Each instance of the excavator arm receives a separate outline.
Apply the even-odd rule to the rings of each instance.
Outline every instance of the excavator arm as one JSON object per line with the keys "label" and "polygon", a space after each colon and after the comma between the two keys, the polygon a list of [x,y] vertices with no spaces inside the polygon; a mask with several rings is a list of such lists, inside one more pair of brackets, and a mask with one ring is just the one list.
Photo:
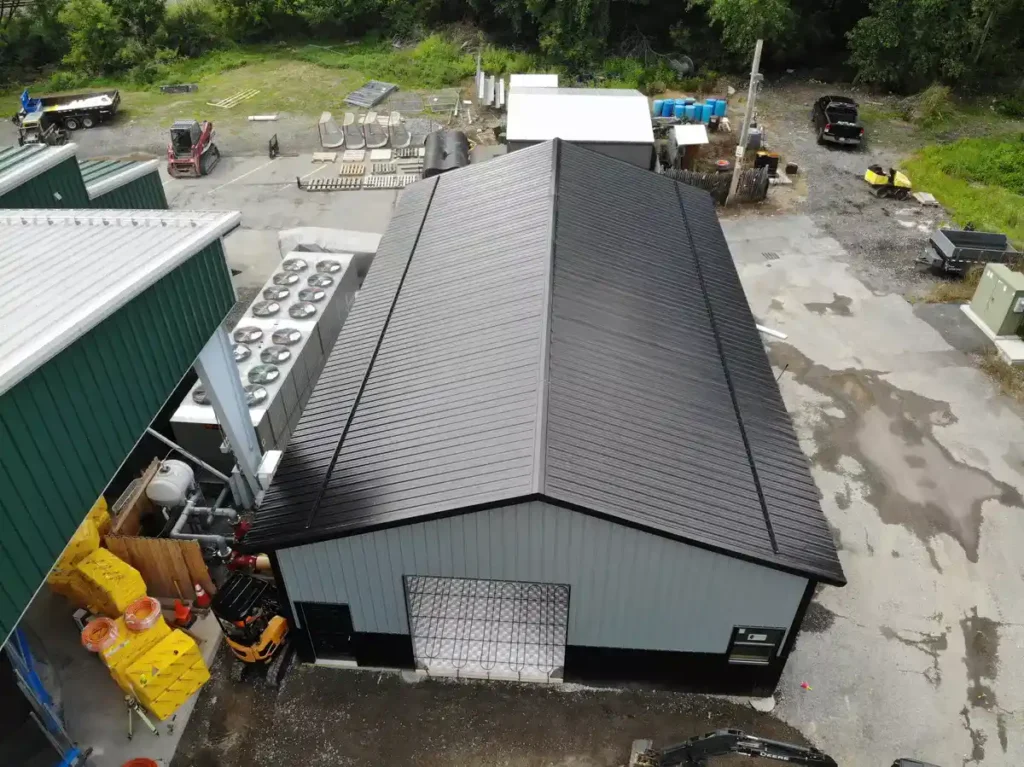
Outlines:
{"label": "excavator arm", "polygon": [[724,729],[693,737],[679,744],[660,749],[648,749],[639,755],[635,763],[636,767],[705,767],[711,757],[737,754],[752,757],[762,757],[781,762],[818,767],[839,767],[834,759],[814,747],[808,747],[752,736],[738,730]]}

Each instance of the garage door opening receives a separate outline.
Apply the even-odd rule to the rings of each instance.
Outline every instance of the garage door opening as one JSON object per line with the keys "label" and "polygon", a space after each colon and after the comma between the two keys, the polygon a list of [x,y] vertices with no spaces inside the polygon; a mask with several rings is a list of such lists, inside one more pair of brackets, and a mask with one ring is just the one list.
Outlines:
{"label": "garage door opening", "polygon": [[562,681],[568,618],[569,587],[565,585],[451,578],[407,576],[405,582],[414,654],[418,667],[430,675],[545,682]]}

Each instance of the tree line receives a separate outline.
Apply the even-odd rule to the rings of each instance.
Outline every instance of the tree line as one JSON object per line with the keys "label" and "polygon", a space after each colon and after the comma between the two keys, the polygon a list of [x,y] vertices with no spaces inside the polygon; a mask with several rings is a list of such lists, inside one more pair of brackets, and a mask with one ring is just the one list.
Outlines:
{"label": "tree line", "polygon": [[164,0],[0,0],[0,81],[11,82],[37,70],[58,66],[69,84],[82,78],[125,77],[138,82],[152,81],[162,62],[194,56],[233,43],[304,39],[349,39],[370,34],[408,39],[451,23],[471,24],[497,43],[531,51],[569,74],[587,76],[599,72],[606,58],[640,52],[646,58],[689,56],[699,68],[739,72],[748,61],[755,39],[766,40],[766,68],[798,68],[833,79],[847,78],[907,93],[935,82],[986,90],[1018,91],[1024,87],[1024,0],[671,0],[258,0],[183,0],[166,4]]}

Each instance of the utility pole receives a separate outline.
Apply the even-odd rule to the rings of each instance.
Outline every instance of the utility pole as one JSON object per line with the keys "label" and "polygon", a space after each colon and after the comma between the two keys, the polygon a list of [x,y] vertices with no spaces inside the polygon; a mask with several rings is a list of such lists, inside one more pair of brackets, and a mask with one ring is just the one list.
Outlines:
{"label": "utility pole", "polygon": [[733,202],[735,197],[747,143],[750,125],[754,114],[757,95],[757,88],[763,77],[759,72],[759,67],[763,44],[763,40],[759,39],[756,44],[751,70],[745,114],[740,134],[739,144],[736,149],[736,159],[726,204]]}

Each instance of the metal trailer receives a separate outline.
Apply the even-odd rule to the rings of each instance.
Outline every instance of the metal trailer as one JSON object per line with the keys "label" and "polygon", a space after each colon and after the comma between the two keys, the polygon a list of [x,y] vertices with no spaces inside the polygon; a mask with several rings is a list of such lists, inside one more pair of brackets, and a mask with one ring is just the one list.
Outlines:
{"label": "metal trailer", "polygon": [[962,275],[972,266],[990,263],[1005,263],[1018,254],[1005,234],[967,230],[940,229],[931,235],[929,244],[919,262],[937,270],[951,274]]}
{"label": "metal trailer", "polygon": [[44,131],[51,125],[61,126],[70,131],[92,127],[111,118],[118,110],[120,103],[119,91],[115,89],[106,91],[46,96],[31,98],[27,89],[21,94],[21,108],[12,120],[19,125],[28,116],[40,113],[39,128]]}

